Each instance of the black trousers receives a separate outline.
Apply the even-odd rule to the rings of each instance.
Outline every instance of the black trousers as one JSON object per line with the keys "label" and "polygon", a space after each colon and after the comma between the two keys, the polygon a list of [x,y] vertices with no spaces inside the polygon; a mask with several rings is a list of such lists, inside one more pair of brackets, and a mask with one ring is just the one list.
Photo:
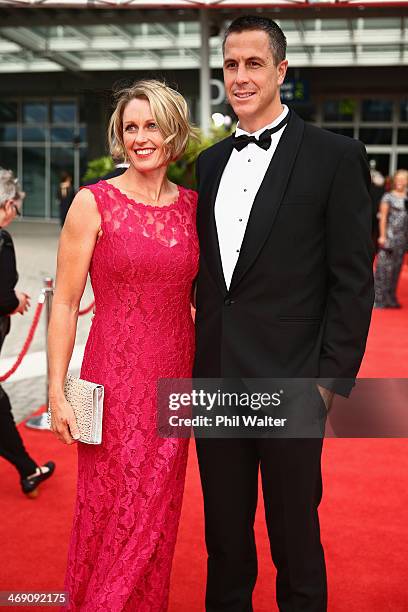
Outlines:
{"label": "black trousers", "polygon": [[25,449],[24,444],[16,426],[12,412],[8,396],[0,384],[0,455],[13,464],[19,472],[21,478],[24,478],[32,474],[36,471],[37,465]]}
{"label": "black trousers", "polygon": [[320,539],[318,508],[322,494],[321,464],[322,438],[293,439],[197,439],[196,444],[205,506],[205,531],[208,556],[208,576],[206,596],[206,612],[252,612],[252,594],[257,576],[257,559],[254,534],[254,521],[257,502],[259,468],[261,473],[267,527],[269,536],[272,558],[277,570],[276,590],[278,607],[281,612],[325,612],[327,608],[327,590],[324,554]]}
{"label": "black trousers", "polygon": [[[12,412],[10,401],[8,396],[0,384],[0,455],[13,464],[19,472],[21,478],[24,478],[32,474],[36,471],[37,465],[30,456],[25,448],[21,437],[17,429]],[[0,317],[0,351],[5,337],[8,332],[9,324],[5,317]]]}

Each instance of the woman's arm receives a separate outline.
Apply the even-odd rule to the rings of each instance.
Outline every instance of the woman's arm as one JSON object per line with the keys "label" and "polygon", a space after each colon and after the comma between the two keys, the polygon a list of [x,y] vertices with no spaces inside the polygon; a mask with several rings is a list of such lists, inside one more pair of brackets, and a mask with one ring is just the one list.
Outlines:
{"label": "woman's arm", "polygon": [[64,383],[75,340],[77,321],[80,301],[85,287],[87,276],[101,221],[93,194],[88,190],[81,190],[75,198],[71,206],[61,233],[58,255],[56,285],[48,334],[49,368],[49,394],[51,414],[51,428],[62,442],[70,444],[80,437],[72,408],[64,398]]}
{"label": "woman's arm", "polygon": [[380,202],[379,211],[379,235],[378,242],[380,246],[384,246],[386,241],[387,229],[387,221],[389,209],[389,204],[384,200]]}
{"label": "woman's arm", "polygon": [[193,282],[192,286],[190,299],[191,305],[195,310],[196,307],[196,302],[197,284],[197,280],[196,278]]}

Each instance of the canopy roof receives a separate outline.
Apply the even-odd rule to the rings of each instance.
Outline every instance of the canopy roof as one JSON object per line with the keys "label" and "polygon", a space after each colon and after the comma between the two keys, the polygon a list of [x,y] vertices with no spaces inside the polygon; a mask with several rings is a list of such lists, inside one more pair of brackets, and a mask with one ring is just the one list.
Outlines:
{"label": "canopy roof", "polygon": [[105,8],[109,7],[114,8],[126,7],[143,8],[221,8],[239,8],[243,7],[253,9],[261,7],[280,7],[309,6],[324,5],[328,6],[332,5],[387,6],[401,6],[406,5],[408,0],[278,0],[274,2],[270,0],[156,0],[0,0],[0,6],[5,6],[7,5],[17,7],[29,6],[82,8],[91,6],[96,7]]}
{"label": "canopy roof", "polygon": [[212,68],[222,67],[220,34],[228,21],[243,11],[245,5],[252,12],[257,9],[279,22],[287,37],[289,62],[291,67],[314,66],[398,65],[408,64],[408,1],[401,2],[373,0],[362,2],[355,0],[290,0],[275,2],[264,0],[141,0],[30,0],[0,0],[0,72],[7,73],[23,72],[153,70],[200,68],[201,33],[197,8],[208,7],[210,22],[210,64]]}
{"label": "canopy roof", "polygon": [[256,10],[271,9],[277,11],[284,10],[302,10],[307,9],[320,11],[353,8],[360,10],[377,8],[375,9],[405,8],[408,4],[408,0],[278,0],[274,1],[268,0],[0,0],[0,7],[29,8],[43,8],[88,9],[92,8],[107,9],[125,9],[129,8],[142,10],[191,9],[195,10],[200,9],[214,9],[231,10],[237,9]]}

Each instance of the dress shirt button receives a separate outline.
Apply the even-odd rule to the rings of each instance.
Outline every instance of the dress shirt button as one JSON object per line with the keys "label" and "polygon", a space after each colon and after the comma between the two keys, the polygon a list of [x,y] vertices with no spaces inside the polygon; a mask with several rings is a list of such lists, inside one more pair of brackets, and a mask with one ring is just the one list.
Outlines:
{"label": "dress shirt button", "polygon": [[237,249],[236,252],[239,253],[240,251],[240,249]]}
{"label": "dress shirt button", "polygon": [[250,159],[248,159],[249,164],[252,160]]}
{"label": "dress shirt button", "polygon": [[240,217],[239,222],[242,222],[244,220],[241,218]]}
{"label": "dress shirt button", "polygon": [[248,189],[244,188],[244,192],[247,192],[247,190]]}
{"label": "dress shirt button", "polygon": [[230,306],[234,304],[235,302],[236,301],[230,298],[225,298],[224,303],[226,306]]}

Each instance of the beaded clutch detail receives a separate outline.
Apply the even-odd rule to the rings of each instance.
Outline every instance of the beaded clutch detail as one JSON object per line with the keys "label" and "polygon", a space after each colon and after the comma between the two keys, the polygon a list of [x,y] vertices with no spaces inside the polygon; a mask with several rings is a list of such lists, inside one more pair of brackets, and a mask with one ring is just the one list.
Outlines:
{"label": "beaded clutch detail", "polygon": [[80,435],[79,441],[88,444],[100,444],[102,440],[102,422],[103,412],[104,386],[89,382],[67,374],[64,387],[64,394],[66,399],[73,409],[79,429]]}

